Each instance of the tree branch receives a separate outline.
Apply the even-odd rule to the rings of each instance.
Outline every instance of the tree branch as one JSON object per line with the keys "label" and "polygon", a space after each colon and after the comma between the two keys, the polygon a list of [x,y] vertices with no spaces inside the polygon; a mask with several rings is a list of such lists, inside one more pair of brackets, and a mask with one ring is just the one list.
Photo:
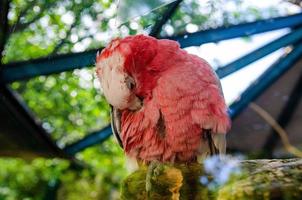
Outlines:
{"label": "tree branch", "polygon": [[33,1],[35,2],[29,3],[28,3],[24,9],[20,11],[20,12],[15,23],[9,27],[9,31],[11,34],[11,30],[15,27],[20,25],[20,19],[25,15],[28,10],[32,10],[32,9],[35,5],[37,1],[38,0]]}
{"label": "tree branch", "polygon": [[75,21],[70,27],[67,31],[66,34],[65,38],[61,40],[60,41],[54,48],[52,51],[53,52],[49,55],[53,55],[57,54],[57,52],[62,46],[68,42],[68,39],[71,34],[72,29],[76,26],[77,23],[76,20]]}
{"label": "tree branch", "polygon": [[42,5],[44,6],[40,6],[41,10],[38,14],[33,17],[30,21],[24,23],[20,23],[20,19],[24,16],[25,16],[27,12],[30,8],[35,7],[33,6],[36,4],[32,3],[25,8],[21,11],[15,24],[11,25],[9,29],[10,34],[11,33],[15,33],[20,32],[24,30],[31,24],[35,22],[40,19],[43,15],[45,10],[51,8],[57,2],[50,2],[52,3],[44,4]]}
{"label": "tree branch", "polygon": [[[55,48],[50,55],[52,56],[57,54],[57,51],[62,47],[63,47],[64,44],[71,44],[73,43],[68,40],[63,39]],[[80,42],[87,38],[90,38],[94,36],[92,34],[88,34],[90,35],[87,35],[83,37],[79,38],[77,42]],[[63,41],[64,40],[66,41]]]}
{"label": "tree branch", "polygon": [[58,50],[61,48],[62,48],[63,45],[69,42],[68,39],[70,37],[72,29],[77,26],[80,19],[80,17],[81,9],[80,12],[75,15],[75,19],[74,23],[70,26],[69,30],[66,31],[66,35],[64,39],[60,40],[60,42],[56,45],[52,51],[53,52],[49,55],[56,55]]}

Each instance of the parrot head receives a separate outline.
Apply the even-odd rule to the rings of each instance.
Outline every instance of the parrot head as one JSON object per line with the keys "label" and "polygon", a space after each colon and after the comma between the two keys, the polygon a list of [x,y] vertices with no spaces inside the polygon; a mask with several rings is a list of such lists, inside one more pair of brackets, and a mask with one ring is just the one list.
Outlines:
{"label": "parrot head", "polygon": [[141,35],[129,36],[123,39],[114,39],[107,47],[103,49],[101,53],[97,55],[96,62],[96,73],[101,83],[104,95],[110,105],[120,110],[128,109],[133,111],[138,110],[143,106],[144,99],[150,98],[151,91],[155,84],[159,69],[150,65],[157,52],[157,40],[152,37]]}

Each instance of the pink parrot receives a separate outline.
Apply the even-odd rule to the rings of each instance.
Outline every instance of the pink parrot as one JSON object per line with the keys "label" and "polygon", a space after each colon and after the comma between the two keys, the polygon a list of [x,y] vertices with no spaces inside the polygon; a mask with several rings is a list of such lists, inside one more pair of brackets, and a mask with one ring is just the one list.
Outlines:
{"label": "pink parrot", "polygon": [[101,84],[105,97],[112,107],[112,122],[113,131],[128,157],[147,164],[153,161],[175,163],[186,163],[195,162],[201,157],[225,152],[226,145],[225,136],[230,127],[230,121],[219,80],[209,64],[204,60],[181,49],[177,42],[164,39],[159,40],[149,36],[137,35],[114,40],[96,57],[96,72]]}

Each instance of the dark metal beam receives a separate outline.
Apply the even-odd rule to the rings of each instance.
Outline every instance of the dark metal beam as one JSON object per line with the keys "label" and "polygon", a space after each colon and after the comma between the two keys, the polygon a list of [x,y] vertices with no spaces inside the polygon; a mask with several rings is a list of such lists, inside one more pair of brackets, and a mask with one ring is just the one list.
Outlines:
{"label": "dark metal beam", "polygon": [[178,41],[181,45],[182,48],[193,46],[199,46],[202,44],[212,42],[217,42],[223,40],[252,35],[255,34],[274,30],[283,28],[292,27],[302,24],[302,13],[284,17],[271,18],[273,19],[260,20],[255,22],[247,23],[225,27],[195,32],[196,33],[186,33],[176,36],[168,37],[166,38]]}
{"label": "dark metal beam", "polygon": [[48,57],[32,60],[22,62],[14,63],[7,64],[3,66],[2,72],[0,75],[0,83],[9,83],[18,80],[28,79],[36,76],[43,75],[48,75],[65,71],[68,71],[89,66],[94,64],[97,51],[95,48],[94,50],[90,50],[85,52],[79,53],[74,53],[56,56],[52,57]]}
{"label": "dark metal beam", "polygon": [[[97,49],[92,50],[80,53],[74,53],[63,55],[42,58],[23,62],[13,63],[8,64],[4,66],[4,69],[1,75],[0,83],[9,83],[17,80],[21,80],[30,78],[41,75],[47,75],[71,70],[85,67],[89,65],[93,65],[95,62],[95,58]],[[167,10],[160,20],[156,23],[151,31],[150,35],[156,37],[162,27],[175,11],[182,0],[177,0],[171,3]]]}
{"label": "dark metal beam", "polygon": [[154,37],[158,37],[159,34],[164,24],[167,22],[177,9],[179,5],[182,1],[183,0],[177,0],[171,3],[170,4],[165,12],[161,18],[155,24],[149,34],[149,35]]}
{"label": "dark metal beam", "polygon": [[249,103],[253,101],[260,95],[272,84],[281,76],[294,65],[294,64],[302,55],[302,42],[300,42],[289,54],[284,57],[281,58],[274,64],[269,68],[251,85],[243,92],[238,100],[231,104],[229,111],[230,116],[234,119],[237,115],[247,107]]}
{"label": "dark metal beam", "polygon": [[[44,58],[34,60],[16,63],[11,63],[3,66],[2,72],[0,75],[0,82],[5,83],[31,78],[40,75],[47,75],[89,66],[94,64],[97,50],[91,50],[86,52],[70,54]],[[194,45],[198,45],[209,42],[213,42],[243,36],[251,35],[257,33],[278,29],[288,27],[292,27],[302,23],[302,14],[297,14],[295,15],[265,20],[261,20],[256,22],[236,25],[232,26],[197,32],[191,34],[187,34],[187,37],[181,36],[169,37],[166,39],[171,39],[178,40],[183,47]]]}
{"label": "dark metal beam", "polygon": [[238,59],[233,62],[232,62],[224,67],[218,68],[216,71],[217,75],[221,78],[228,76],[228,75],[241,69],[251,63],[283,47],[287,46],[296,42],[302,39],[302,28],[295,30],[292,32],[283,36],[276,40],[265,45]]}
{"label": "dark metal beam", "polygon": [[[294,113],[295,113],[296,109],[299,104],[302,97],[302,74],[301,72],[300,76],[297,81],[289,96],[288,102],[285,105],[282,109],[279,116],[277,120],[278,123],[281,127],[286,128],[288,124],[291,120]],[[277,134],[275,130],[272,130],[267,139],[263,147],[264,150],[265,148],[266,157],[272,157],[273,150],[277,144],[279,140],[278,134]]]}
{"label": "dark metal beam", "polygon": [[111,136],[112,134],[111,126],[110,125],[101,130],[90,134],[84,138],[64,148],[64,151],[69,155],[73,155],[80,151],[84,150],[86,148],[94,145],[99,144],[103,142]]}
{"label": "dark metal beam", "polygon": [[[39,155],[47,157],[51,157],[55,156],[72,160],[73,158],[67,155],[60,149],[56,145],[52,140],[49,135],[40,125],[35,119],[32,113],[28,109],[25,104],[20,101],[12,90],[7,86],[0,84],[0,94],[1,106],[6,109],[1,109],[1,117],[6,117],[2,120],[6,124],[2,124],[0,134],[1,139],[0,143],[2,145],[0,149],[5,152],[0,152],[1,155],[14,156],[19,155],[27,153],[33,155]],[[13,140],[14,144],[9,146],[5,148],[4,144],[11,143]],[[23,151],[19,152],[19,149]]]}

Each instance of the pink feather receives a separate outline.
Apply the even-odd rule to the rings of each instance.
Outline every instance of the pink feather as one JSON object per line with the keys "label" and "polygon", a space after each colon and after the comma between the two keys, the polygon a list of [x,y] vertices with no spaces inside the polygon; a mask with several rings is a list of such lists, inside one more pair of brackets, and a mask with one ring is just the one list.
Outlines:
{"label": "pink feather", "polygon": [[[203,129],[211,129],[214,134],[226,134],[230,127],[230,121],[227,113],[227,109],[218,79],[212,69],[207,62],[196,56],[189,54],[180,48],[177,42],[166,40],[158,40],[148,36],[138,35],[119,40],[117,45],[109,45],[101,54],[97,59],[97,61],[109,56],[113,51],[119,51],[125,58],[124,71],[134,77],[137,82],[136,95],[144,98],[143,108],[135,112],[126,109],[122,113],[121,123],[122,129],[121,135],[125,152],[130,156],[146,162],[157,160],[164,162],[188,162],[195,159],[198,154],[198,149],[201,144]],[[164,119],[165,129],[164,137],[160,131],[158,125],[160,118]]]}

